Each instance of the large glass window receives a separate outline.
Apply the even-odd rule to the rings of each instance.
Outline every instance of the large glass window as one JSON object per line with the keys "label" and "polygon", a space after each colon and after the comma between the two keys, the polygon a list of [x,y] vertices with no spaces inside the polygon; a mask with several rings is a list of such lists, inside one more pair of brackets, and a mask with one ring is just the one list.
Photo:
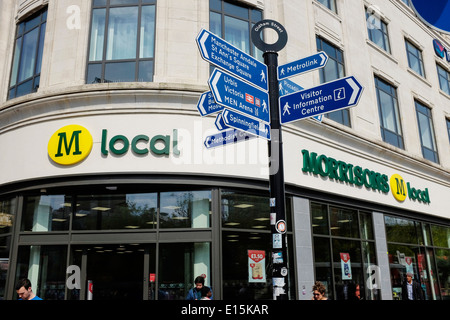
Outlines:
{"label": "large glass window", "polygon": [[423,77],[425,77],[425,73],[424,68],[422,53],[420,49],[419,49],[409,41],[405,40],[406,49],[409,67],[418,74]]}
{"label": "large glass window", "polygon": [[337,13],[336,4],[336,0],[318,0],[316,1],[320,3],[332,11],[336,13]]}
{"label": "large glass window", "polygon": [[402,149],[404,148],[402,133],[399,114],[398,102],[396,88],[384,81],[378,77],[375,77],[375,85],[377,93],[377,99],[380,118],[380,122],[381,134],[384,141]]}
{"label": "large glass window", "polygon": [[369,39],[379,47],[390,54],[390,46],[389,41],[387,24],[382,20],[378,17],[370,12],[370,11],[366,9],[366,18],[368,30]]}
{"label": "large glass window", "polygon": [[426,300],[431,300],[450,299],[450,277],[449,273],[450,267],[449,260],[450,248],[450,228],[442,226],[432,225],[409,219],[400,218],[389,216],[385,216],[386,233],[388,244],[388,252],[391,274],[391,281],[393,292],[393,298],[396,300],[402,300],[403,285],[406,279],[406,273],[413,273],[415,280],[419,282]]}
{"label": "large glass window", "polygon": [[107,0],[94,0],[93,5],[89,52],[89,61],[87,71],[87,83],[116,82],[148,82],[153,80],[154,45],[155,33],[155,6],[156,0],[129,0],[125,1]]}
{"label": "large glass window", "polygon": [[333,206],[327,204],[312,202],[311,206],[314,254],[314,260],[316,281],[321,281],[327,288],[327,296],[333,299],[342,300],[376,300],[380,299],[379,290],[372,287],[368,288],[366,284],[369,273],[367,273],[368,266],[377,265],[372,220],[372,215],[367,212]]}
{"label": "large glass window", "polygon": [[10,99],[31,93],[36,92],[39,87],[45,35],[47,15],[47,8],[40,11],[17,25],[15,37],[15,43],[8,98]]}
{"label": "large glass window", "polygon": [[[317,50],[326,52],[329,58],[327,63],[325,67],[319,70],[320,80],[321,83],[329,82],[343,77],[345,76],[345,68],[343,52],[338,48],[333,45],[327,41],[319,37],[316,37]],[[350,115],[348,109],[344,109],[325,114],[326,117],[347,126],[350,126]]]}
{"label": "large glass window", "polygon": [[440,89],[447,94],[450,95],[450,73],[445,69],[439,65],[437,63],[437,70],[439,81]]}
{"label": "large glass window", "polygon": [[16,198],[10,199],[1,199],[0,202],[0,300],[5,299],[6,281],[8,274],[10,262],[10,257],[11,234],[12,232],[16,209]]}
{"label": "large glass window", "polygon": [[431,113],[431,109],[417,101],[415,101],[417,119],[420,138],[422,149],[422,153],[424,158],[434,162],[439,163],[439,160],[434,132],[432,117]]}
{"label": "large glass window", "polygon": [[67,246],[46,246],[34,245],[32,246],[20,246],[18,254],[16,274],[16,283],[19,279],[28,278],[31,283],[33,292],[42,299],[47,300],[65,300],[66,275]]}
{"label": "large glass window", "polygon": [[210,31],[224,39],[243,51],[257,58],[257,59],[262,60],[262,52],[252,44],[250,34],[253,24],[261,20],[262,20],[262,11],[242,5],[233,1],[223,0],[210,0]]}

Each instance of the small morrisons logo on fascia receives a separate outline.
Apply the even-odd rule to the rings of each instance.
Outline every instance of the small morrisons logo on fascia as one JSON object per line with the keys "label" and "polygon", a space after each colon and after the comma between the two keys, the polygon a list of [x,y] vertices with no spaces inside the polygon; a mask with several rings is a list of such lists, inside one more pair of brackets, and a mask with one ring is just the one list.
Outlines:
{"label": "small morrisons logo on fascia", "polygon": [[93,138],[89,131],[85,128],[79,125],[69,125],[61,128],[52,135],[48,143],[48,156],[56,163],[63,165],[73,165],[82,161],[90,154],[93,144]]}

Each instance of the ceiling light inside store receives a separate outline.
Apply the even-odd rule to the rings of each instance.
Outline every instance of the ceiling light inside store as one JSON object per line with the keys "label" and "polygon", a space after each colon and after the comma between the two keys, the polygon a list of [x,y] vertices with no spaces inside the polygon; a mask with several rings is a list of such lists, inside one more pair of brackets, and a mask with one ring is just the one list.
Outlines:
{"label": "ceiling light inside store", "polygon": [[92,210],[105,211],[111,210],[111,208],[105,207],[99,207],[101,206],[92,208]]}
{"label": "ceiling light inside store", "polygon": [[163,209],[167,209],[172,210],[180,209],[182,207],[176,206],[167,206],[163,207]]}
{"label": "ceiling light inside store", "polygon": [[224,224],[227,226],[235,226],[240,225],[240,223],[234,222],[228,222]]}
{"label": "ceiling light inside store", "polygon": [[247,208],[252,207],[255,205],[247,204],[240,204],[238,205],[233,206],[236,208]]}

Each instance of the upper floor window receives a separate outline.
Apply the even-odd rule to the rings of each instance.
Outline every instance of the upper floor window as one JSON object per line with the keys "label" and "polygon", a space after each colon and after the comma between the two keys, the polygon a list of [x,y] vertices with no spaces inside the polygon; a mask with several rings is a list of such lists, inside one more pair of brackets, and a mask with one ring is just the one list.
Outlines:
{"label": "upper floor window", "polygon": [[262,20],[262,11],[244,6],[230,1],[222,0],[209,0],[210,10],[210,31],[215,34],[224,39],[241,50],[255,57],[259,60],[262,60],[262,52],[253,45],[250,36],[252,26],[258,21]]}
{"label": "upper floor window", "polygon": [[408,6],[411,7],[411,0],[400,0]]}
{"label": "upper floor window", "polygon": [[24,21],[18,24],[16,29],[14,53],[10,81],[8,98],[10,99],[31,93],[36,92],[39,88],[45,35],[47,15],[47,7]]}
{"label": "upper floor window", "polygon": [[366,10],[366,18],[368,31],[369,39],[379,47],[389,53],[390,53],[390,47],[388,33],[387,24],[376,15],[371,13],[370,10]]}
{"label": "upper floor window", "polygon": [[446,119],[447,131],[448,131],[449,143],[450,141],[450,119]]}
{"label": "upper floor window", "polygon": [[92,13],[89,52],[89,58],[86,83],[119,82],[148,82],[153,81],[155,25],[155,6],[156,0],[94,0]]}
{"label": "upper floor window", "polygon": [[439,65],[437,65],[437,70],[439,81],[440,89],[446,93],[446,94],[450,95],[450,73],[443,68]]}
{"label": "upper floor window", "polygon": [[420,49],[419,49],[410,42],[407,40],[405,40],[406,50],[407,51],[408,63],[409,67],[418,74],[423,77],[425,77],[425,73],[424,68],[422,53]]}
{"label": "upper floor window", "polygon": [[422,153],[424,158],[434,162],[439,163],[436,142],[434,133],[432,117],[431,113],[431,109],[425,106],[419,102],[415,101],[416,110],[419,132],[421,143],[422,149]]}
{"label": "upper floor window", "polygon": [[375,83],[380,119],[381,134],[384,141],[402,149],[404,148],[400,121],[398,104],[396,88],[377,77],[375,77]]}
{"label": "upper floor window", "polygon": [[316,1],[320,3],[332,11],[336,13],[337,13],[336,4],[336,0],[318,0]]}
{"label": "upper floor window", "polygon": [[[340,49],[334,46],[321,38],[318,37],[316,38],[317,48],[318,51],[325,51],[329,58],[327,63],[325,67],[319,70],[320,79],[321,83],[329,82],[343,77],[345,76],[345,66],[344,62],[343,53]],[[325,116],[335,121],[350,127],[350,117],[348,109],[344,109],[325,114]]]}

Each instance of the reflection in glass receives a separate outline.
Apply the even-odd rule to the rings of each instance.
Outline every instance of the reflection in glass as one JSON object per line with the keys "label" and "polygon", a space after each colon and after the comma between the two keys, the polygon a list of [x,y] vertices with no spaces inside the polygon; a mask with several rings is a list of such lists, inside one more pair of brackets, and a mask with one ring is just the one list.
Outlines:
{"label": "reflection in glass", "polygon": [[31,282],[34,294],[45,300],[65,300],[66,270],[67,246],[34,246],[19,246],[16,277],[15,282],[22,278],[28,278]]}
{"label": "reflection in glass", "polygon": [[136,229],[151,229],[156,228],[156,219],[157,197],[156,193],[145,193],[141,194],[128,194],[84,196],[77,197],[77,204],[73,224],[73,230],[94,230],[127,229],[131,230]]}
{"label": "reflection in glass", "polygon": [[[210,243],[203,242],[201,243],[188,243],[166,244],[160,244],[159,273],[159,277],[158,300],[185,300],[188,293],[194,286],[194,279],[198,276],[205,275],[205,286],[211,286],[211,260]],[[214,288],[212,288],[213,293],[214,295]]]}
{"label": "reflection in glass", "polygon": [[109,13],[108,34],[108,38],[106,56],[106,60],[128,59],[132,59],[136,58],[136,54],[138,19],[138,7],[124,7],[122,8],[111,8]]}
{"label": "reflection in glass", "polygon": [[28,231],[39,232],[68,230],[70,214],[72,209],[72,199],[70,196],[62,195],[40,195],[38,196],[34,196],[26,197],[24,201],[24,208],[21,229],[23,231]]}
{"label": "reflection in glass", "polygon": [[6,281],[9,268],[10,245],[11,241],[11,237],[9,236],[4,236],[0,237],[0,300],[4,300],[6,297],[5,298]]}
{"label": "reflection in glass", "polygon": [[211,193],[210,191],[183,191],[181,192],[165,192],[160,194],[160,224],[161,228],[206,228],[210,227]]}
{"label": "reflection in glass", "polygon": [[12,228],[14,220],[14,216],[16,208],[16,201],[13,197],[13,199],[10,199],[0,200],[0,234],[4,234],[12,232]]}

